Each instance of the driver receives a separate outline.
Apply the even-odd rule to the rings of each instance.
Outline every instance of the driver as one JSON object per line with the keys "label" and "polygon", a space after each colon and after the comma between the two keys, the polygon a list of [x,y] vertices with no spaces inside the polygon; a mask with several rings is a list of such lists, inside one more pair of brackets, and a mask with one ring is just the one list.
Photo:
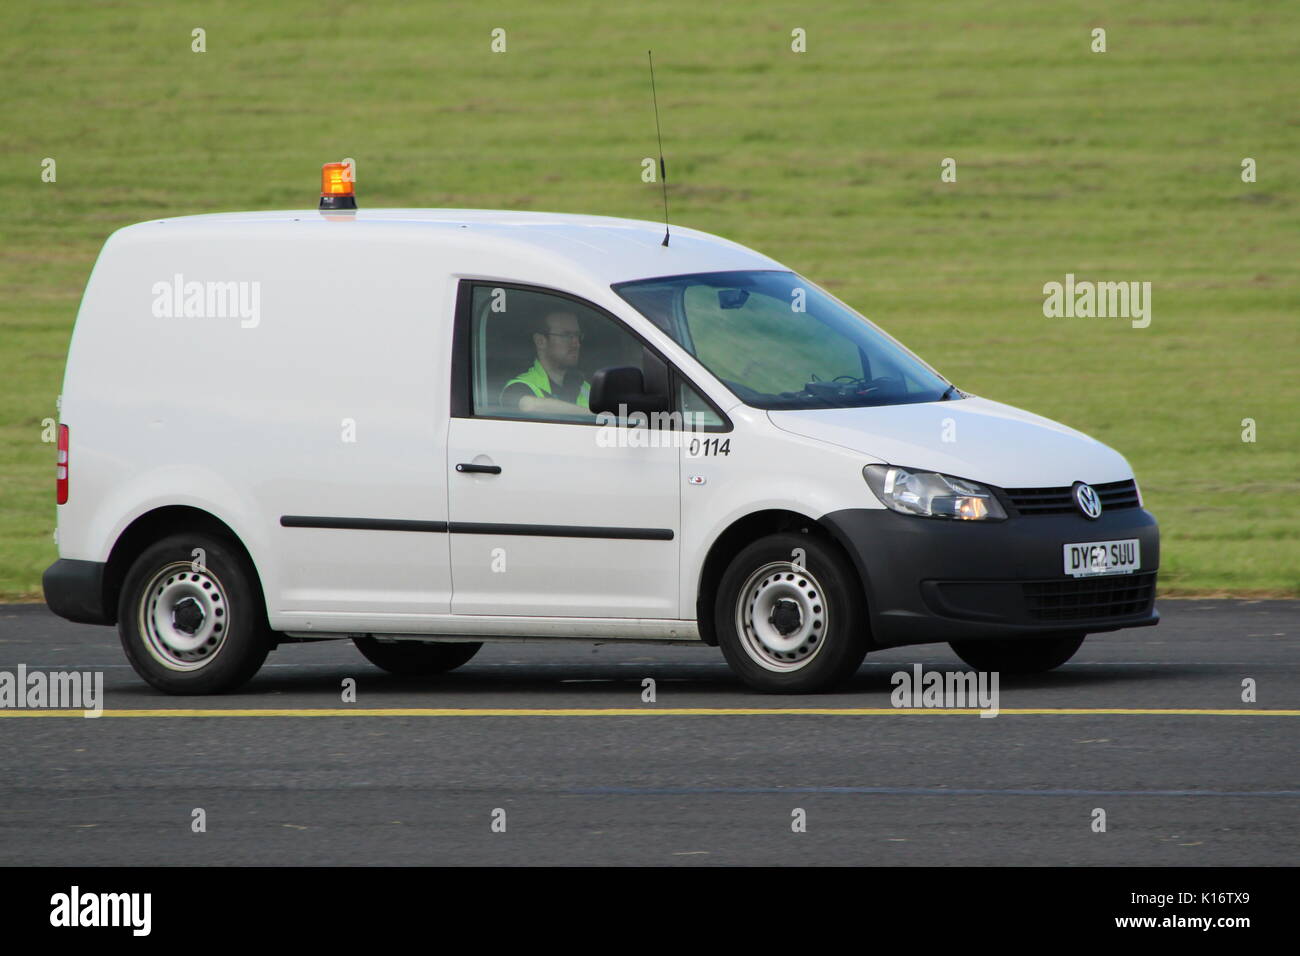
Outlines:
{"label": "driver", "polygon": [[577,367],[584,335],[577,318],[571,311],[553,310],[544,315],[531,335],[537,355],[533,365],[506,383],[501,394],[501,404],[508,409],[517,408],[520,412],[536,417],[565,416],[589,416],[590,383]]}

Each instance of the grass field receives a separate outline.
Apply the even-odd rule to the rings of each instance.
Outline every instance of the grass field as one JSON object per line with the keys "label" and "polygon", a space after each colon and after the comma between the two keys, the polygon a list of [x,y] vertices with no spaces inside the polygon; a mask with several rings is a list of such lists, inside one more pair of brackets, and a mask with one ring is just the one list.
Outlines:
{"label": "grass field", "polygon": [[[1163,529],[1162,593],[1300,594],[1300,480],[1297,476],[1300,228],[1299,5],[1269,2],[1033,2],[746,4],[356,4],[315,2],[193,4],[10,2],[0,14],[6,116],[0,126],[0,180],[6,207],[0,275],[0,598],[36,598],[41,571],[54,559],[53,446],[42,442],[42,419],[54,416],[70,329],[97,250],[112,230],[139,220],[228,209],[314,208],[321,162],[355,156],[362,205],[537,209],[654,218],[661,213],[659,187],[640,181],[641,159],[656,152],[644,51],[654,47],[673,221],[730,237],[784,261],[876,320],[966,390],[1038,412],[1084,430],[1126,454]],[[1081,279],[1152,282],[1153,322],[1143,330],[1116,318],[1044,318],[1042,286],[1069,273]],[[957,160],[957,182],[939,182],[944,157]],[[1092,28],[1106,29],[1107,52],[1090,52]],[[206,29],[207,53],[190,52],[193,28]],[[1256,159],[1258,182],[1241,181],[1242,158]],[[793,28],[806,29],[807,53],[790,51]],[[492,29],[506,29],[506,53],[490,51]],[[57,182],[41,182],[43,158],[56,159]],[[1241,441],[1245,418],[1256,421],[1257,441]]]}

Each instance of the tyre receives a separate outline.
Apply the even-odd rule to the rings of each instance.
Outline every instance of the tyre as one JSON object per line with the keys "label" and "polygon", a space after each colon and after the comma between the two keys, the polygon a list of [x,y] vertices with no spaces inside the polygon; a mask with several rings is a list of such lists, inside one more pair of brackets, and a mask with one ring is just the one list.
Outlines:
{"label": "tyre", "polygon": [[744,548],[732,561],[721,580],[715,602],[715,628],[719,644],[730,667],[750,688],[769,693],[811,693],[830,689],[850,678],[861,664],[869,645],[869,632],[860,584],[852,567],[834,546],[808,534],[782,533],[765,537]]}
{"label": "tyre", "polygon": [[260,585],[249,562],[235,545],[223,538],[198,532],[170,535],[147,548],[129,568],[119,599],[118,628],[123,650],[136,673],[154,687],[169,694],[186,695],[215,694],[231,691],[247,682],[260,668],[273,644]]}
{"label": "tyre", "polygon": [[358,649],[371,663],[392,674],[402,676],[425,676],[445,673],[469,661],[481,647],[482,643],[427,643],[411,641],[403,642],[381,642],[371,637],[353,638]]}
{"label": "tyre", "polygon": [[1084,641],[1086,634],[1070,634],[1058,637],[953,642],[949,646],[965,663],[979,671],[998,672],[1009,674],[1029,674],[1046,672],[1060,666],[1072,658]]}

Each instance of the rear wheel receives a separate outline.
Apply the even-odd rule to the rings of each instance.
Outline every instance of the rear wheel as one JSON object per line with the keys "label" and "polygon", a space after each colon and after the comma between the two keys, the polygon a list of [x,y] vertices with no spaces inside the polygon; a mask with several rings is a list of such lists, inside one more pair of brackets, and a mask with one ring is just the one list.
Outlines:
{"label": "rear wheel", "polygon": [[119,634],[125,654],[138,675],[154,687],[170,694],[215,694],[232,690],[247,682],[261,666],[273,645],[273,634],[267,622],[263,598],[254,571],[239,549],[227,540],[203,533],[170,535],[151,546],[138,557],[126,575],[119,600]]}
{"label": "rear wheel", "polygon": [[964,662],[979,671],[998,672],[1010,674],[1029,674],[1046,672],[1062,665],[1072,658],[1084,641],[1086,634],[1070,634],[1059,637],[954,642],[949,645]]}
{"label": "rear wheel", "polygon": [[854,570],[832,545],[810,535],[785,533],[764,537],[742,550],[732,561],[720,583],[715,603],[715,627],[721,649],[732,670],[750,687],[767,693],[808,693],[831,689],[854,674],[865,656],[869,640],[864,604]]}
{"label": "rear wheel", "polygon": [[432,643],[412,641],[381,642],[372,637],[353,638],[356,646],[371,663],[392,674],[403,676],[424,676],[445,673],[469,661],[481,647],[482,643]]}

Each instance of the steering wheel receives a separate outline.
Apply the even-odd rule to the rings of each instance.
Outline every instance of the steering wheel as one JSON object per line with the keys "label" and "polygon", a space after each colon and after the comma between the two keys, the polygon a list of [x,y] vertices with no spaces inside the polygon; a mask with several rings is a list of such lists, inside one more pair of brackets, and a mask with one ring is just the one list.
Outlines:
{"label": "steering wheel", "polygon": [[887,392],[891,391],[906,392],[906,384],[901,377],[891,376],[882,376],[871,380],[870,384],[872,389],[880,389]]}
{"label": "steering wheel", "polygon": [[849,387],[844,390],[857,395],[865,395],[875,390],[879,386],[874,386],[866,378],[844,374],[836,377],[832,380],[832,384],[838,384],[842,383]]}

